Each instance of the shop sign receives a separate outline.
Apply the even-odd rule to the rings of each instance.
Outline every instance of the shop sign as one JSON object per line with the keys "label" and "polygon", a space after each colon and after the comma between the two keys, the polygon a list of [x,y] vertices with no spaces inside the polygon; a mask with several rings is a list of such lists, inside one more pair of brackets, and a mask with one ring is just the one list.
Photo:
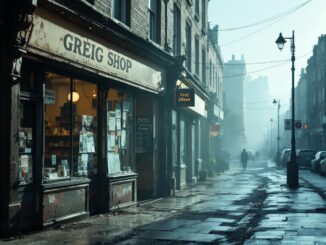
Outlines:
{"label": "shop sign", "polygon": [[45,91],[44,103],[47,104],[55,104],[55,92],[53,90],[47,89]]}
{"label": "shop sign", "polygon": [[181,89],[175,89],[175,106],[179,107],[183,107],[194,106],[195,104],[195,96],[194,89],[189,88],[185,89],[183,88]]}
{"label": "shop sign", "polygon": [[66,22],[64,22],[49,13],[38,10],[34,15],[33,28],[31,36],[28,43],[28,51],[51,57],[55,59],[62,58],[68,62],[80,65],[102,75],[115,78],[121,81],[125,81],[131,84],[137,85],[159,92],[162,86],[162,72],[157,68],[152,65],[147,65],[140,61],[123,49],[105,40],[100,38],[90,31],[85,30]]}

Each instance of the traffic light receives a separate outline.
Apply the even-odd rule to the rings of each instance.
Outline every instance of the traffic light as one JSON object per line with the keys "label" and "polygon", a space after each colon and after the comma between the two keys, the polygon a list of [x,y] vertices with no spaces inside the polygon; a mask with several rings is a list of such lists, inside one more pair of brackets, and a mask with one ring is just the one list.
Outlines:
{"label": "traffic light", "polygon": [[295,128],[297,129],[301,129],[302,128],[302,124],[301,120],[296,120],[295,123]]}

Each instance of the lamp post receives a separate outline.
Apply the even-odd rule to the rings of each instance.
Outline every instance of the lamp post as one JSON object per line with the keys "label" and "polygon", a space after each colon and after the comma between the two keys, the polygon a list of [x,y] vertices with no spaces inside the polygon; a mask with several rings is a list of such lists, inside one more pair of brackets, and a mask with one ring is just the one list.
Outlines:
{"label": "lamp post", "polygon": [[280,141],[279,120],[280,104],[280,100],[276,101],[276,99],[274,99],[273,102],[274,105],[278,104],[277,105],[277,147],[276,164],[279,165],[280,163]]}
{"label": "lamp post", "polygon": [[272,130],[273,124],[273,120],[271,117],[270,121],[271,125],[271,130],[270,128],[271,133],[270,144],[270,153],[271,159],[273,155],[272,152],[273,152],[272,147],[273,137]]}
{"label": "lamp post", "polygon": [[287,164],[287,183],[290,188],[297,188],[299,187],[298,178],[298,166],[296,161],[295,144],[295,100],[294,87],[295,57],[295,44],[294,31],[292,31],[292,37],[288,37],[284,38],[281,33],[276,41],[276,45],[277,43],[279,49],[282,50],[286,42],[286,38],[291,40],[291,47],[290,45],[291,53],[291,58],[292,66],[291,70],[292,76],[292,88],[291,90],[292,100],[291,102],[292,106],[291,133],[291,158],[290,163]]}

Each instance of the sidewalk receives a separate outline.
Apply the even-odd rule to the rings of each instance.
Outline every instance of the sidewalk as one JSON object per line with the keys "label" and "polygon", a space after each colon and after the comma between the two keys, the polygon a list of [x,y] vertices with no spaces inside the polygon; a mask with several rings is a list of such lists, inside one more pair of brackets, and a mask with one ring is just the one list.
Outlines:
{"label": "sidewalk", "polygon": [[299,177],[300,188],[297,190],[290,190],[284,185],[280,185],[280,182],[286,183],[286,177],[282,170],[278,170],[269,176],[267,197],[264,202],[261,220],[253,230],[254,234],[245,243],[246,245],[257,244],[292,244],[301,245],[326,244],[326,204],[325,199],[326,195],[326,178],[312,173],[307,170],[300,170]]}
{"label": "sidewalk", "polygon": [[243,171],[238,163],[232,163],[230,170],[220,175],[210,178],[205,182],[200,182],[182,191],[178,191],[175,197],[164,198],[135,207],[126,208],[113,213],[90,217],[80,221],[26,235],[22,238],[9,241],[0,241],[0,244],[23,244],[27,245],[44,244],[117,244],[121,245],[132,244],[189,244],[203,244],[207,243],[230,244],[326,244],[326,216],[325,201],[322,197],[326,192],[326,178],[319,176],[308,171],[300,172],[300,188],[294,191],[289,189],[285,186],[286,180],[285,171],[274,168],[272,163],[267,162],[249,164],[247,171]]}
{"label": "sidewalk", "polygon": [[[155,222],[164,220],[179,214],[185,208],[208,199],[212,192],[201,193],[219,180],[224,177],[216,175],[203,182],[198,182],[181,191],[177,191],[174,197],[161,198],[156,201],[141,204],[136,207],[125,208],[111,213],[94,216],[75,222],[62,225],[56,228],[50,228],[30,234],[26,234],[8,241],[0,241],[0,244],[34,244],[82,244],[106,244],[117,243],[123,238],[130,237],[135,234],[134,230],[139,227]],[[226,174],[236,173],[237,169],[232,170]]]}

